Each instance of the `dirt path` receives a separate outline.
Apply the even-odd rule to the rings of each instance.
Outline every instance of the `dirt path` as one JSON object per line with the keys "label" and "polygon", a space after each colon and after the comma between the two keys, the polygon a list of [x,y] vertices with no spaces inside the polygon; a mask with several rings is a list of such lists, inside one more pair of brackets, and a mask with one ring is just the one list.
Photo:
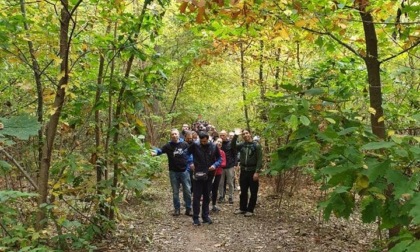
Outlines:
{"label": "dirt path", "polygon": [[334,219],[328,222],[323,222],[315,209],[316,202],[312,199],[315,192],[305,189],[301,190],[298,196],[285,200],[279,208],[278,199],[267,195],[267,191],[261,190],[259,197],[255,216],[249,217],[232,214],[238,206],[239,192],[235,191],[235,202],[232,206],[226,203],[219,205],[222,211],[218,213],[210,213],[214,223],[210,225],[193,226],[191,217],[183,215],[176,217],[172,216],[172,200],[169,183],[163,178],[145,192],[140,200],[132,200],[121,211],[123,220],[119,223],[117,235],[109,242],[107,251],[212,251],[238,251],[242,252],[253,251],[318,251],[322,252],[337,251],[370,251],[375,237],[375,227],[361,224],[355,217],[347,221],[339,219]]}

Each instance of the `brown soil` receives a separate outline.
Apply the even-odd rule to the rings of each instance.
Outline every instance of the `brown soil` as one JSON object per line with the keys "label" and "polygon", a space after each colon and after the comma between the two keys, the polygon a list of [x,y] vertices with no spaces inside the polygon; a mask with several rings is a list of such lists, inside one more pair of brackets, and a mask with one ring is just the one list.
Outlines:
{"label": "brown soil", "polygon": [[273,196],[269,180],[265,179],[261,180],[261,187],[255,216],[249,217],[232,214],[238,206],[239,198],[239,192],[235,191],[235,201],[233,205],[225,203],[218,206],[223,210],[218,213],[210,213],[214,223],[210,225],[193,226],[191,217],[183,215],[174,218],[171,214],[173,210],[170,186],[166,177],[155,181],[153,186],[146,190],[140,198],[130,200],[121,210],[120,220],[115,236],[104,244],[100,245],[102,251],[237,251],[245,252],[250,251],[318,251],[322,252],[339,251],[368,251],[373,248],[373,244],[376,239],[375,226],[362,224],[357,216],[351,216],[349,220],[333,218],[327,222],[322,220],[320,212],[316,208],[316,202],[319,192],[313,185],[302,186],[293,197],[283,197],[280,205],[280,196]]}

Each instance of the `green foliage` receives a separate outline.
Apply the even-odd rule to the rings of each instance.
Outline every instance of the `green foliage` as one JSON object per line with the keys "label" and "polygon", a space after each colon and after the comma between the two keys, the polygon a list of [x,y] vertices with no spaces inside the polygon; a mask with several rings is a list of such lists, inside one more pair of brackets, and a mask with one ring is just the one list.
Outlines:
{"label": "green foliage", "polygon": [[[363,100],[363,90],[352,74],[356,69],[353,61],[343,61],[329,64],[321,63],[298,85],[282,85],[286,93],[282,95],[270,94],[268,98],[272,108],[270,112],[271,121],[267,128],[277,133],[278,129],[288,133],[283,136],[286,140],[275,152],[268,172],[275,175],[299,167],[306,170],[311,170],[315,180],[321,184],[321,189],[327,192],[326,200],[318,204],[326,220],[332,215],[347,218],[352,214],[356,206],[360,205],[362,221],[367,222],[381,221],[380,229],[388,229],[398,226],[402,227],[400,236],[394,238],[398,244],[395,251],[407,251],[418,246],[411,228],[419,225],[419,197],[418,186],[420,182],[420,172],[418,168],[419,152],[419,139],[415,136],[399,135],[390,130],[388,139],[380,140],[372,134],[366,120],[368,108],[359,107],[357,101]],[[351,92],[350,86],[361,92]],[[335,72],[334,76],[326,75]]]}
{"label": "green foliage", "polygon": [[29,137],[37,135],[38,131],[40,128],[40,124],[38,123],[36,118],[25,114],[26,115],[13,116],[9,118],[4,118],[0,117],[0,122],[3,123],[4,127],[0,132],[0,143],[12,143],[7,140],[12,140],[15,138],[21,140],[28,140]]}
{"label": "green foliage", "polygon": [[[2,250],[9,251],[25,247],[32,243],[33,240],[37,240],[42,234],[34,230],[30,225],[31,221],[30,216],[34,213],[34,209],[26,209],[24,202],[32,198],[37,196],[37,194],[10,190],[8,191],[0,191],[0,217],[1,215],[0,224],[2,228],[2,232],[3,236],[0,240],[0,247]],[[21,215],[24,210],[26,215]]]}

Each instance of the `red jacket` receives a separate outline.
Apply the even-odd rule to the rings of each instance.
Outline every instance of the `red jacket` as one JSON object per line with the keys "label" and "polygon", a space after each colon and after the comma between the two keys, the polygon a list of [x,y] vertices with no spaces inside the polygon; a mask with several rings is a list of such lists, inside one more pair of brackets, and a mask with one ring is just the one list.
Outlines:
{"label": "red jacket", "polygon": [[226,166],[226,155],[224,151],[220,149],[219,149],[221,157],[221,165],[217,167],[216,168],[215,175],[221,175],[223,170]]}

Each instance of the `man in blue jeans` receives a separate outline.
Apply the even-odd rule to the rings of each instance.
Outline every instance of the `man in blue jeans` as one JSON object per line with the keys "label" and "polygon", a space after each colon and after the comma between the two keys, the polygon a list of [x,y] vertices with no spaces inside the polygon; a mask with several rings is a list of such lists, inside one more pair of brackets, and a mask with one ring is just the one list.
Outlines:
{"label": "man in blue jeans", "polygon": [[191,185],[190,176],[189,172],[187,168],[189,155],[187,150],[189,146],[188,142],[180,141],[179,137],[179,131],[176,129],[171,129],[171,141],[163,146],[162,148],[158,148],[152,151],[152,156],[160,155],[165,153],[168,157],[169,169],[169,176],[173,194],[173,201],[174,209],[173,216],[180,216],[180,203],[179,194],[180,186],[182,183],[183,193],[183,197],[186,209],[185,214],[192,217],[191,206]]}

